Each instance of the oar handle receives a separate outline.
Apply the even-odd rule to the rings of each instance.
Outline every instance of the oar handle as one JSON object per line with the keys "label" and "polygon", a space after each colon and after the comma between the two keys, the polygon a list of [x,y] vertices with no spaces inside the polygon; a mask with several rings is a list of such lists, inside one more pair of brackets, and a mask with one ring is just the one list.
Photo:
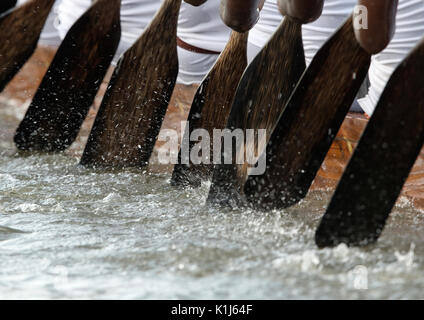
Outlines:
{"label": "oar handle", "polygon": [[248,31],[255,25],[259,18],[259,12],[262,8],[265,0],[221,0],[220,10],[220,14],[222,19],[227,26],[238,32],[242,33]]}
{"label": "oar handle", "polygon": [[287,16],[301,23],[308,23],[312,22],[316,20],[321,16],[323,8],[324,0],[278,0],[278,6],[281,13],[285,16]]}
{"label": "oar handle", "polygon": [[382,51],[390,42],[394,35],[396,27],[396,16],[398,4],[398,0],[358,0],[358,5],[355,9],[353,22],[354,24],[355,36],[361,47],[371,54],[375,54]]}
{"label": "oar handle", "polygon": [[183,1],[194,6],[199,6],[205,3],[208,0],[185,0]]}

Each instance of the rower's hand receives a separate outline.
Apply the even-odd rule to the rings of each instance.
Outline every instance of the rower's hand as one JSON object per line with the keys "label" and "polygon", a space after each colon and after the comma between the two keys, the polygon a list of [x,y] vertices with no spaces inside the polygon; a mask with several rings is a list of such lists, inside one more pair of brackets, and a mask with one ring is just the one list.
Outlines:
{"label": "rower's hand", "polygon": [[259,13],[262,8],[264,4],[265,0],[221,0],[220,13],[222,19],[226,25],[236,31],[241,33],[249,31],[257,22],[259,18]]}
{"label": "rower's hand", "polygon": [[309,23],[314,21],[320,17],[322,13],[323,8],[324,0],[278,0],[278,6],[280,11],[284,16],[288,16],[293,19],[301,23]]}
{"label": "rower's hand", "polygon": [[194,6],[199,6],[205,3],[208,0],[185,0],[183,1]]}
{"label": "rower's hand", "polygon": [[[355,36],[361,47],[371,54],[375,54],[380,52],[385,49],[390,42],[394,35],[396,27],[396,17],[398,2],[398,0],[358,0],[358,6],[355,10],[354,19],[354,24]],[[367,16],[359,6],[363,6],[367,8]],[[368,21],[364,21],[365,18]]]}

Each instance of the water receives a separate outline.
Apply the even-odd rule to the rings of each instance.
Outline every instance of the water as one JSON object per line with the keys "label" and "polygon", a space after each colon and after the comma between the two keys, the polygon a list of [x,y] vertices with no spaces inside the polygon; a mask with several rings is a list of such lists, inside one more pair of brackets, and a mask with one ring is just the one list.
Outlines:
{"label": "water", "polygon": [[332,249],[318,250],[313,242],[314,232],[330,196],[326,193],[313,193],[303,202],[290,210],[269,212],[212,210],[204,207],[208,186],[204,185],[200,190],[179,190],[169,186],[169,174],[134,171],[105,172],[88,170],[78,166],[78,158],[73,152],[57,155],[17,155],[10,140],[17,118],[22,117],[2,108],[0,115],[0,298],[75,299],[309,299],[381,299],[392,298],[401,299],[424,298],[424,216],[406,203],[396,208],[381,239],[376,245],[366,248],[349,248],[342,246]]}

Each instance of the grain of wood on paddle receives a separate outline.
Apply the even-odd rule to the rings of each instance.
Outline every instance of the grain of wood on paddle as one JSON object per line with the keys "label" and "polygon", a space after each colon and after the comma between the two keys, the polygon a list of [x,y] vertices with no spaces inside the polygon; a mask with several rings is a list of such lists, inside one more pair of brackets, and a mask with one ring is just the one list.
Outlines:
{"label": "grain of wood on paddle", "polygon": [[0,17],[0,93],[4,88],[31,56],[35,49],[43,27],[50,11],[54,3],[54,0],[33,0]]}
{"label": "grain of wood on paddle", "polygon": [[15,143],[20,150],[41,151],[51,152],[64,150],[70,146],[75,139],[107,71],[118,46],[120,38],[120,0],[98,0],[87,12],[82,15],[70,29],[58,50],[23,120],[19,126],[15,138]]}
{"label": "grain of wood on paddle", "polygon": [[178,71],[178,62],[176,42],[176,32],[178,16],[181,0],[166,0],[152,22],[139,39],[122,57],[113,75],[97,116],[80,164],[88,166],[119,167],[142,167],[147,164],[154,146],[174,88]]}
{"label": "grain of wood on paddle", "polygon": [[[226,125],[236,90],[241,77],[247,65],[247,54],[246,56],[248,33],[243,33],[233,32],[227,45],[214,66],[198,89],[189,113],[188,124],[190,127],[186,138],[188,139],[194,130],[199,129],[204,129],[208,131],[209,137],[213,137],[213,129],[224,129]],[[213,141],[211,138],[210,145],[210,164],[193,164],[190,160],[190,164],[182,164],[181,149],[178,158],[178,164],[175,166],[171,182],[174,185],[182,185],[199,186],[201,181],[210,179],[213,171],[213,158],[212,154],[213,148]],[[196,142],[189,142],[189,153],[191,151]]]}
{"label": "grain of wood on paddle", "polygon": [[336,246],[341,243],[345,243],[349,245],[367,245],[376,241],[380,236],[405,182],[422,148],[424,141],[424,91],[422,70],[424,70],[424,41],[423,40],[399,66],[394,72],[387,85],[348,165],[316,233],[316,242],[319,247]]}
{"label": "grain of wood on paddle", "polygon": [[[241,129],[245,132],[246,129],[266,129],[268,138],[269,137],[286,103],[305,68],[305,60],[301,32],[301,24],[295,22],[290,19],[285,19],[268,43],[247,68],[240,82],[234,101],[227,125],[230,130]],[[243,166],[234,164],[239,151],[233,146],[233,164],[226,164],[216,165],[213,175],[213,181],[207,203],[224,206],[241,205],[243,201],[243,187],[247,178],[248,167],[247,160]],[[255,140],[255,145],[245,145],[245,150],[259,150],[259,154],[264,148],[267,142]],[[254,156],[251,152],[246,156]]]}
{"label": "grain of wood on paddle", "polygon": [[267,170],[263,176],[250,176],[245,187],[245,192],[251,204],[260,209],[266,209],[282,208],[295,204],[305,196],[311,185],[342,123],[352,104],[369,68],[370,60],[370,55],[361,48],[355,39],[351,17],[342,27],[317,53],[308,69],[302,77],[285,110],[278,122],[267,147]]}

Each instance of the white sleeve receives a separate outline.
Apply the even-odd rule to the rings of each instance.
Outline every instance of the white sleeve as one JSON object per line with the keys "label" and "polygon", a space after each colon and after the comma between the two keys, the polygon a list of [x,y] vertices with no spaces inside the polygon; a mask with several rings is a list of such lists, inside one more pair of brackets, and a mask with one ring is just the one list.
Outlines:
{"label": "white sleeve", "polygon": [[358,102],[362,108],[368,115],[372,114],[387,83],[393,72],[399,64],[424,36],[424,1],[420,0],[400,0],[398,10],[396,21],[396,32],[393,39],[385,50],[378,54],[373,56],[369,73],[370,87],[367,95],[363,99],[359,99]]}

